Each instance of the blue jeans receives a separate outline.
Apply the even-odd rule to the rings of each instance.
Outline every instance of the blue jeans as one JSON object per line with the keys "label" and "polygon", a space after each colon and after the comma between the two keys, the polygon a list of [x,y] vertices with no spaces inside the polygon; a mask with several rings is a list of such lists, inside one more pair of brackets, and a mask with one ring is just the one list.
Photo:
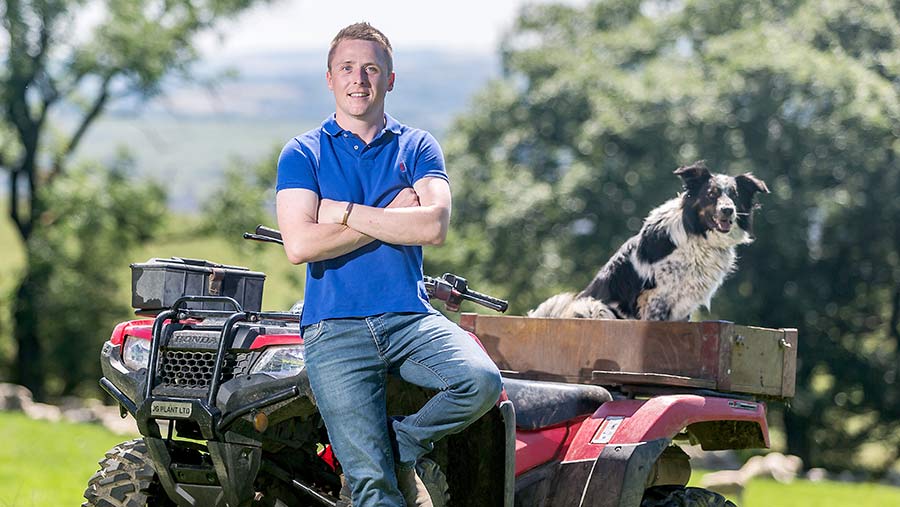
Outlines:
{"label": "blue jeans", "polygon": [[[304,328],[305,355],[310,383],[320,412],[325,422],[333,449],[351,488],[353,507],[405,505],[397,486],[395,467],[412,468],[420,457],[433,449],[433,443],[446,435],[460,431],[483,415],[497,402],[501,389],[501,378],[496,366],[473,338],[438,312],[422,314],[385,314],[364,318],[334,319],[322,321]],[[398,375],[407,382],[439,391],[418,412],[403,418],[389,420],[386,410],[386,380],[389,373]],[[397,452],[395,457],[388,424],[392,425]]]}

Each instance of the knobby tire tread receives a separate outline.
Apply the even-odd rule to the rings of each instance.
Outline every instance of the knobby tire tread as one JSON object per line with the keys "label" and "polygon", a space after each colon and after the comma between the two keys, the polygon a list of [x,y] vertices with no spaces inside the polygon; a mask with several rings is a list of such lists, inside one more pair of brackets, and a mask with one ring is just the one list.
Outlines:
{"label": "knobby tire tread", "polygon": [[106,453],[104,458],[99,462],[100,468],[88,481],[88,486],[83,495],[86,500],[81,507],[124,507],[167,506],[173,504],[166,499],[157,499],[154,490],[162,491],[147,455],[147,447],[142,439],[134,439],[117,445]]}

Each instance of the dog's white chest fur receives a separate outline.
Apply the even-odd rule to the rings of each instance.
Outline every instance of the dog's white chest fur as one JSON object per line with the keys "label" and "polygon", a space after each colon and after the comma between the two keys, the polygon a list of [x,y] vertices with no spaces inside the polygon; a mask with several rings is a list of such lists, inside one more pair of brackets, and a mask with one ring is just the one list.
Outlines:
{"label": "dog's white chest fur", "polygon": [[691,239],[687,244],[679,246],[674,252],[664,259],[649,265],[643,264],[641,269],[655,281],[656,287],[645,291],[639,302],[641,317],[647,319],[652,318],[656,308],[661,305],[670,310],[670,320],[685,320],[701,305],[709,307],[711,298],[735,266],[736,256],[734,249],[711,249],[705,243]]}
{"label": "dog's white chest fur", "polygon": [[673,199],[652,211],[645,223],[644,228],[651,228],[666,232],[675,244],[675,248],[667,257],[651,263],[645,263],[640,260],[636,249],[631,252],[630,259],[641,278],[654,281],[655,287],[641,294],[639,303],[641,319],[658,319],[660,311],[668,311],[668,320],[685,320],[701,305],[709,307],[713,295],[736,266],[736,245],[752,241],[749,235],[737,227],[727,234],[711,232],[706,236],[687,235],[682,222],[681,203],[679,199]]}

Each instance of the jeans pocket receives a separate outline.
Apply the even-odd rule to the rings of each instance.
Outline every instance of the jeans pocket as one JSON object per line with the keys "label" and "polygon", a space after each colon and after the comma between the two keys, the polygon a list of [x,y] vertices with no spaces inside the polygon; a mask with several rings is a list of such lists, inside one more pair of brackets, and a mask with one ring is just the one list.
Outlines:
{"label": "jeans pocket", "polygon": [[312,344],[315,343],[322,334],[326,321],[323,320],[316,323],[303,327],[302,332],[304,347],[308,347]]}

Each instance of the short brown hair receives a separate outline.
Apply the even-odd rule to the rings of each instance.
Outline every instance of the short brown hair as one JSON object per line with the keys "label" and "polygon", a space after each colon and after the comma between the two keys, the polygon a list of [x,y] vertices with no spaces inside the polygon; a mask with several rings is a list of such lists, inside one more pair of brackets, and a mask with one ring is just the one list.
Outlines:
{"label": "short brown hair", "polygon": [[332,41],[328,55],[327,70],[331,71],[331,61],[337,46],[342,40],[362,40],[376,42],[384,51],[387,58],[388,72],[392,72],[393,67],[392,48],[388,39],[382,32],[375,28],[367,22],[359,22],[348,26],[339,31]]}

